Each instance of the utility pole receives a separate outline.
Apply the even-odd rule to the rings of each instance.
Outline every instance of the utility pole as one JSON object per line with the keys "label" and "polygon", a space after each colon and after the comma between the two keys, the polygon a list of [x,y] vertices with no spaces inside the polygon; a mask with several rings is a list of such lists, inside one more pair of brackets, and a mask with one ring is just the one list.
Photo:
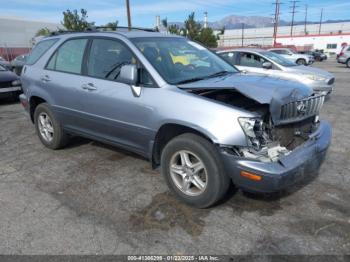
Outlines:
{"label": "utility pole", "polygon": [[323,7],[321,10],[320,20],[319,27],[319,36],[321,34],[321,30],[323,17]]}
{"label": "utility pole", "polygon": [[277,42],[276,39],[277,37],[278,27],[280,12],[280,6],[281,4],[279,0],[275,0],[277,1],[273,3],[275,6],[274,23],[274,28],[273,37],[274,41],[273,46],[275,47]]}
{"label": "utility pole", "polygon": [[244,44],[244,32],[245,26],[243,22],[242,24],[242,41],[241,45],[243,48]]}
{"label": "utility pole", "polygon": [[132,26],[131,21],[130,9],[129,0],[126,0],[127,17],[128,23],[128,30],[130,31]]}
{"label": "utility pole", "polygon": [[307,33],[307,22],[308,10],[308,6],[306,3],[305,8],[305,17],[304,30],[305,36]]}
{"label": "utility pole", "polygon": [[292,15],[291,27],[291,31],[290,35],[292,36],[293,35],[294,19],[295,13],[297,13],[297,11],[295,11],[296,7],[299,7],[295,4],[301,1],[295,0],[289,2],[292,3],[292,6],[289,7],[293,10],[290,12]]}

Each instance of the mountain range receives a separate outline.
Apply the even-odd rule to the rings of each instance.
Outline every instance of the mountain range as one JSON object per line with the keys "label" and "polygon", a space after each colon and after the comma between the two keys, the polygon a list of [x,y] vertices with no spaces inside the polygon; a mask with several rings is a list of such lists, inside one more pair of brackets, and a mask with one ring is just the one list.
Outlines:
{"label": "mountain range", "polygon": [[[245,28],[255,28],[268,27],[272,27],[274,23],[274,19],[269,17],[257,16],[246,16],[230,15],[220,20],[208,23],[210,28],[216,29],[220,29],[224,27],[227,29],[237,29],[242,27],[242,24],[244,24]],[[323,23],[331,23],[346,22],[350,22],[350,19],[346,20],[331,20],[323,21]],[[282,26],[286,26],[290,25],[290,21],[280,20],[279,25]],[[180,27],[184,26],[184,22],[171,22],[167,23],[170,25],[174,24]],[[295,25],[304,24],[304,21],[295,21],[294,23]],[[318,22],[310,21],[306,24],[316,24],[320,22]],[[201,21],[200,23],[202,24],[205,22]]]}

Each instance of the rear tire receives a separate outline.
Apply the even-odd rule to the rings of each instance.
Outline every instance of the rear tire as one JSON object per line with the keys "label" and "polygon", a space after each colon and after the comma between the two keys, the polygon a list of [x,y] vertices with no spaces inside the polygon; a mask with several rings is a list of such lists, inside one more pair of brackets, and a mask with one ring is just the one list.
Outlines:
{"label": "rear tire", "polygon": [[200,136],[190,133],[186,133],[172,139],[165,147],[162,152],[161,159],[161,170],[169,188],[176,197],[187,204],[193,206],[200,208],[206,208],[212,206],[222,199],[226,195],[231,184],[231,180],[225,173],[223,165],[218,152],[214,145],[204,138]]}
{"label": "rear tire", "polygon": [[37,133],[41,142],[47,147],[54,150],[59,149],[63,147],[67,144],[68,140],[68,136],[67,135],[62,128],[61,124],[59,122],[55,117],[52,111],[47,103],[40,103],[36,108],[34,114],[34,122]]}
{"label": "rear tire", "polygon": [[306,65],[306,60],[304,59],[299,59],[295,62],[299,65]]}
{"label": "rear tire", "polygon": [[346,65],[349,69],[350,67],[350,60],[349,58],[346,62]]}

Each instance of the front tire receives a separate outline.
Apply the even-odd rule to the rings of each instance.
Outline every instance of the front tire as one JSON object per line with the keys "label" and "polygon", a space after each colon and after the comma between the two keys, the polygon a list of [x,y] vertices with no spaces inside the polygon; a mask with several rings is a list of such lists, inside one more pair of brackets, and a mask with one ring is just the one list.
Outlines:
{"label": "front tire", "polygon": [[307,64],[305,59],[299,59],[295,62],[299,65],[306,65]]}
{"label": "front tire", "polygon": [[346,65],[349,69],[350,67],[350,60],[349,58],[346,62]]}
{"label": "front tire", "polygon": [[34,113],[34,122],[37,133],[41,142],[47,147],[54,150],[59,149],[65,146],[68,140],[68,136],[67,135],[62,128],[60,123],[55,117],[48,104],[46,103],[42,103],[37,106]]}
{"label": "front tire", "polygon": [[223,198],[227,192],[231,184],[229,177],[225,173],[221,159],[217,150],[214,145],[202,137],[191,133],[187,133],[174,138],[167,144],[162,152],[161,159],[161,167],[162,173],[171,191],[179,199],[189,205],[201,208],[206,208],[212,206]]}

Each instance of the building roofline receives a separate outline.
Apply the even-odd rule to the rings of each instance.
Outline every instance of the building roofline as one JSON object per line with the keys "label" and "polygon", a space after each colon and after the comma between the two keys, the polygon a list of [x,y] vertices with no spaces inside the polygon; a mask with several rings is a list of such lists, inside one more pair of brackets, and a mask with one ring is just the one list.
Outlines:
{"label": "building roofline", "polygon": [[344,33],[338,34],[340,33],[335,34],[331,34],[330,33],[326,34],[316,34],[300,35],[292,35],[294,36],[287,35],[283,35],[275,37],[277,38],[296,38],[313,37],[320,37],[337,36],[350,36],[350,33]]}

